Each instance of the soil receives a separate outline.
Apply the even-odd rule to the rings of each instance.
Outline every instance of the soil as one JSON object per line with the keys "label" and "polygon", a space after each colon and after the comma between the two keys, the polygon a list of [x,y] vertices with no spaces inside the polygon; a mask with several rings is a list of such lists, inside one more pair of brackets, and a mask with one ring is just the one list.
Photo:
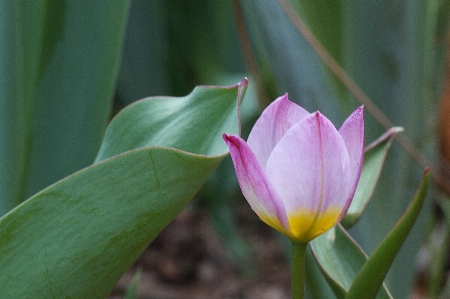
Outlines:
{"label": "soil", "polygon": [[[243,198],[236,205],[235,210],[237,229],[240,239],[225,242],[214,229],[211,214],[206,207],[199,206],[186,208],[150,245],[140,258],[122,277],[108,298],[113,299],[123,298],[126,291],[136,273],[142,270],[137,290],[137,299],[209,299],[213,298],[228,299],[288,299],[290,295],[290,275],[289,264],[279,235],[272,229],[260,221],[250,208]],[[243,244],[236,242],[240,240]]]}

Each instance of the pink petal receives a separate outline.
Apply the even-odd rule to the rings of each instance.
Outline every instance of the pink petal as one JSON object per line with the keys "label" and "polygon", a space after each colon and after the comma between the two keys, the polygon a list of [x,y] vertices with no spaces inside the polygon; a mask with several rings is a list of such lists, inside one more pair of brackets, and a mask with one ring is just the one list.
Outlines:
{"label": "pink petal", "polygon": [[249,135],[247,143],[264,169],[271,152],[280,139],[284,136],[285,132],[295,124],[311,114],[300,106],[288,100],[288,95],[286,94],[278,98],[267,107],[256,122],[252,130]]}
{"label": "pink petal", "polygon": [[[351,185],[349,197],[352,199],[360,176],[363,163],[364,153],[364,108],[365,107],[361,106],[354,111],[346,120],[340,128],[339,133],[342,137],[345,143],[350,160]],[[351,202],[350,199],[347,208],[346,206],[345,212],[346,212]]]}
{"label": "pink petal", "polygon": [[283,199],[287,214],[303,209],[310,211],[321,212],[331,206],[343,206],[347,200],[349,175],[349,160],[344,142],[332,123],[324,116],[317,112],[289,129],[274,149],[267,162],[266,171],[267,176],[279,195]]}
{"label": "pink petal", "polygon": [[244,140],[238,136],[223,134],[224,139],[228,145],[233,162],[240,187],[243,194],[253,210],[261,219],[269,225],[282,232],[288,228],[287,215],[283,203],[267,178],[265,173],[252,151]]}

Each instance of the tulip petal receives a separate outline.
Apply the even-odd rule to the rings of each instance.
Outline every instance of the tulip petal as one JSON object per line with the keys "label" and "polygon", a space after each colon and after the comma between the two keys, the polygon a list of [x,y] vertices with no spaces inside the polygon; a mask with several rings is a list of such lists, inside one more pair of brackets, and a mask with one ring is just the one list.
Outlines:
{"label": "tulip petal", "polygon": [[[324,116],[318,112],[312,114],[288,130],[274,149],[267,162],[266,173],[268,178],[283,201],[291,224],[297,224],[305,227],[291,227],[291,231],[295,234],[300,235],[310,234],[310,230],[326,230],[336,223],[339,215],[336,211],[340,211],[346,203],[349,188],[349,157],[343,140],[333,124]],[[315,227],[315,223],[319,224],[326,223],[326,228]],[[327,220],[319,219],[322,213],[327,214]],[[298,218],[303,220],[298,223]],[[331,210],[333,216],[329,216]]]}
{"label": "tulip petal", "polygon": [[350,199],[345,209],[345,213],[346,213],[355,192],[360,176],[363,163],[364,153],[364,106],[361,106],[354,111],[346,120],[340,128],[339,133],[342,137],[345,143],[350,160],[350,169],[351,177],[350,179],[352,183],[349,196]]}
{"label": "tulip petal", "polygon": [[279,97],[266,108],[258,119],[249,135],[247,143],[264,169],[269,156],[273,149],[289,128],[310,115],[310,113],[298,105],[288,100],[288,95],[286,94]]}
{"label": "tulip petal", "polygon": [[238,136],[224,134],[223,137],[229,148],[240,187],[243,194],[253,210],[265,223],[283,233],[289,228],[286,212],[283,203],[267,178],[263,169],[250,148],[244,140]]}

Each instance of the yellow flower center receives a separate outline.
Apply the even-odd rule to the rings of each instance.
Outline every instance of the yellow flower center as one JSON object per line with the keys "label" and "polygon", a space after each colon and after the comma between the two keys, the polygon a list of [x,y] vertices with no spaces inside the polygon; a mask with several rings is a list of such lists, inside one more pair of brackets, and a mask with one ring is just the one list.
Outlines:
{"label": "yellow flower center", "polygon": [[289,224],[291,231],[286,233],[293,240],[306,243],[310,241],[321,234],[325,232],[334,226],[343,208],[334,206],[327,208],[327,211],[322,212],[317,216],[315,211],[305,210],[299,210],[289,214],[288,217]]}

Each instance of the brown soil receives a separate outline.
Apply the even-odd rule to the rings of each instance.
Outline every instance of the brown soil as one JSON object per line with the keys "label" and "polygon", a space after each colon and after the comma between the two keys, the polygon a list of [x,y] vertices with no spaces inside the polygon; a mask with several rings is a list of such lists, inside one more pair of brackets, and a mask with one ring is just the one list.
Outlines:
{"label": "brown soil", "polygon": [[113,299],[123,298],[126,291],[134,275],[141,269],[142,273],[138,287],[138,299],[208,299],[213,298],[228,299],[287,299],[290,295],[290,272],[285,253],[280,241],[280,237],[269,227],[262,223],[252,211],[244,200],[240,200],[235,210],[237,217],[237,227],[240,236],[248,246],[241,247],[243,253],[247,252],[240,258],[230,253],[225,242],[221,240],[213,227],[210,215],[207,209],[203,207],[187,208],[157,237],[134,265],[123,276],[108,298]]}

